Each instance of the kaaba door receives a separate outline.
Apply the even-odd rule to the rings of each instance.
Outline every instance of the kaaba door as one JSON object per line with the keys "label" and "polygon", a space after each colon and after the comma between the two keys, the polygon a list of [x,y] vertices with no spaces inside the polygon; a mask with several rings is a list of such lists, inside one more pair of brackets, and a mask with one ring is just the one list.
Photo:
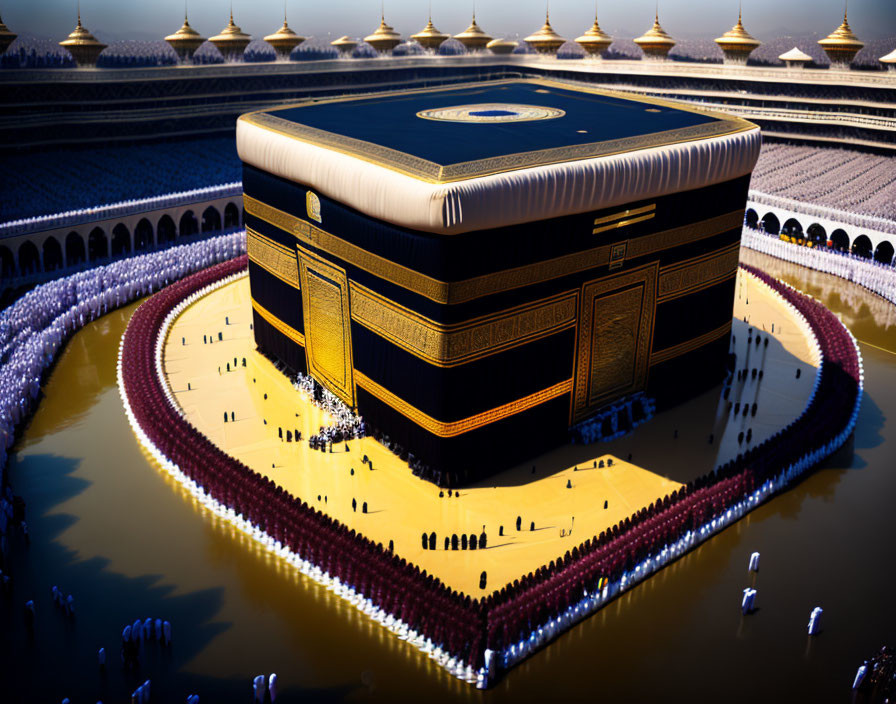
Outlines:
{"label": "kaaba door", "polygon": [[644,389],[647,383],[649,358],[656,304],[656,286],[658,266],[655,262],[631,271],[590,281],[582,286],[579,304],[575,380],[571,424],[583,420],[604,405],[618,398]]}
{"label": "kaaba door", "polygon": [[353,367],[348,282],[345,270],[327,262],[299,245],[298,250],[299,271],[302,300],[307,368],[312,376],[351,407],[355,407],[355,388],[353,380]]}

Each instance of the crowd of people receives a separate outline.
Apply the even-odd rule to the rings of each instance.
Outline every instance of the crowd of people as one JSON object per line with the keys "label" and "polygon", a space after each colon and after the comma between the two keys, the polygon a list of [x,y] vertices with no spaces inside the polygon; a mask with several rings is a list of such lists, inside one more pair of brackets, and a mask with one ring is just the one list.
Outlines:
{"label": "crowd of people", "polygon": [[896,225],[896,182],[893,178],[896,161],[893,157],[843,148],[800,146],[790,144],[769,142],[764,144],[751,177],[751,200],[763,202],[762,196],[783,197],[797,205],[801,211],[825,218],[831,217],[831,210],[837,211],[837,218],[848,224],[880,230]]}
{"label": "crowd of people", "polygon": [[297,390],[304,392],[314,405],[328,413],[333,421],[330,425],[320,427],[319,432],[309,437],[308,441],[311,448],[325,450],[335,444],[358,438],[364,437],[366,428],[363,418],[343,403],[341,399],[314,380],[311,376],[297,373],[293,381],[293,387]]}
{"label": "crowd of people", "polygon": [[178,57],[173,48],[163,40],[151,41],[130,40],[112,41],[100,54],[97,61],[97,66],[101,68],[138,68],[174,65],[178,63]]}
{"label": "crowd of people", "polygon": [[404,632],[447,658],[453,657],[458,668],[473,664],[482,657],[484,615],[472,599],[447,588],[439,580],[338,522],[303,501],[289,495],[282,487],[232,458],[187,423],[166,388],[157,366],[158,343],[163,325],[177,307],[194,299],[213,283],[241,274],[248,262],[245,256],[199,272],[159,292],[136,311],[124,335],[119,360],[120,383],[127,413],[141,442],[159,457],[161,465],[222,511],[245,529],[297,563],[304,563],[312,573],[351,590],[358,605],[390,626],[400,623]]}
{"label": "crowd of people", "polygon": [[756,270],[752,271],[800,313],[813,335],[823,358],[805,413],[773,437],[743,451],[737,457],[567,552],[564,556],[479,600],[457,593],[391,551],[344,526],[221,451],[185,421],[165,389],[158,369],[157,353],[160,330],[174,309],[214,282],[241,272],[245,258],[213,267],[165,289],[137,311],[124,338],[120,359],[123,395],[136,432],[170,470],[208,502],[279,553],[337,588],[339,592],[434,656],[456,674],[484,683],[497,667],[514,663],[619,589],[623,589],[794,480],[845,441],[855,423],[861,391],[862,370],[854,340],[836,317],[820,304]]}
{"label": "crowd of people", "polygon": [[744,227],[741,241],[743,245],[753,250],[795,263],[810,269],[838,276],[861,286],[886,299],[892,303],[896,303],[896,267],[848,253],[837,252],[829,249],[818,249],[796,246],[748,227]]}
{"label": "crowd of people", "polygon": [[[222,185],[242,184],[242,169],[232,137],[204,138],[112,147],[93,146],[88,150],[69,148],[42,152],[10,153],[4,157],[5,168],[0,171],[0,222],[5,225],[21,220],[65,214],[69,211],[80,211],[80,215],[92,217],[98,214],[113,216],[106,212],[110,204],[130,206],[125,214],[132,214],[137,201],[148,198],[169,197],[183,192],[218,188]],[[41,229],[47,229],[52,224],[44,222]]]}
{"label": "crowd of people", "polygon": [[570,432],[573,441],[584,444],[610,441],[627,434],[653,417],[656,409],[656,405],[654,400],[642,394],[638,394],[612,405],[573,427]]}
{"label": "crowd of people", "polygon": [[68,276],[37,287],[0,312],[0,478],[4,473],[9,451],[15,439],[17,431],[33,410],[39,397],[43,376],[68,338],[85,324],[118,307],[162,288],[186,275],[245,251],[245,233],[237,233],[135,257]]}

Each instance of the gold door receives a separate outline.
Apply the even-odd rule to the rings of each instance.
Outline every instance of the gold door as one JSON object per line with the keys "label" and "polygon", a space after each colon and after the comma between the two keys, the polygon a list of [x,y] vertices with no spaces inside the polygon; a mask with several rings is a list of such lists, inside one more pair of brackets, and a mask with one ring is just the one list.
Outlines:
{"label": "gold door", "polygon": [[656,262],[631,271],[587,282],[581,289],[577,333],[575,380],[571,423],[579,422],[604,405],[618,398],[644,389],[646,385],[656,303],[656,286],[658,266]]}
{"label": "gold door", "polygon": [[345,270],[330,263],[302,247],[297,246],[302,297],[306,359],[309,372],[317,381],[339,397],[351,407],[355,406],[348,281]]}

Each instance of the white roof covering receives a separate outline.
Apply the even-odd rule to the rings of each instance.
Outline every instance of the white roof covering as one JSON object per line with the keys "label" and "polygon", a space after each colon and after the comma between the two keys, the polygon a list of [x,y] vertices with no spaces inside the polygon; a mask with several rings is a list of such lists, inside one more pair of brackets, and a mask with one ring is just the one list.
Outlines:
{"label": "white roof covering", "polygon": [[723,182],[751,173],[761,145],[760,128],[745,121],[729,117],[725,120],[726,130],[701,138],[676,141],[658,146],[622,150],[602,156],[563,161],[442,182],[424,179],[341,149],[286,134],[242,118],[237,122],[237,150],[242,161],[269,173],[300,184],[374,218],[414,230],[444,235],[483,230],[598,210]]}
{"label": "white roof covering", "polygon": [[796,47],[793,47],[792,49],[780,55],[778,58],[783,61],[811,61],[812,57],[803,52]]}
{"label": "white roof covering", "polygon": [[895,49],[884,56],[880,57],[879,61],[883,63],[896,63],[896,49]]}

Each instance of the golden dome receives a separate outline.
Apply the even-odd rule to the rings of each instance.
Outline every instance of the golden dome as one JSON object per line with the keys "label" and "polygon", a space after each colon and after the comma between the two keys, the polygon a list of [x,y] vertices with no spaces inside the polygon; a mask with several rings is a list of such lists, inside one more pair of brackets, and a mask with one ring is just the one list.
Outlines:
{"label": "golden dome", "polygon": [[210,37],[208,41],[215,45],[226,59],[235,59],[241,57],[246,47],[251,42],[251,36],[243,32],[239,26],[235,25],[231,11],[229,22],[227,26],[222,30],[220,34]]}
{"label": "golden dome", "polygon": [[846,11],[844,16],[842,24],[829,35],[818,42],[828,56],[832,64],[839,65],[849,65],[857,53],[864,45],[852,31],[849,26]]}
{"label": "golden dome", "polygon": [[595,12],[595,19],[592,27],[581,36],[575,39],[575,42],[581,46],[589,55],[599,55],[605,52],[613,42],[612,37],[603,31],[598,24],[597,14]]}
{"label": "golden dome", "polygon": [[401,41],[400,33],[396,32],[394,28],[385,23],[384,14],[381,18],[381,23],[377,29],[372,34],[365,37],[364,41],[369,44],[376,50],[383,53],[393,50]]}
{"label": "golden dome", "polygon": [[96,39],[82,24],[79,11],[77,25],[74,31],[68,35],[67,39],[59,42],[59,45],[67,49],[71,54],[73,58],[79,66],[84,66],[95,65],[99,55],[107,46]]}
{"label": "golden dome", "polygon": [[474,13],[472,17],[472,24],[463,32],[453,36],[454,38],[461,42],[465,47],[469,51],[481,50],[489,45],[493,38],[487,34],[478,26]]}
{"label": "golden dome", "polygon": [[427,50],[437,50],[441,43],[448,39],[449,35],[439,32],[434,26],[431,17],[430,17],[426,26],[419,32],[409,38],[416,41]]}
{"label": "golden dome", "polygon": [[194,29],[189,24],[185,13],[184,24],[178,31],[165,37],[165,41],[171,46],[182,60],[188,60],[192,58],[192,54],[204,43],[205,39]]}
{"label": "golden dome", "polygon": [[17,35],[9,30],[6,25],[2,22],[2,18],[0,18],[0,54],[4,53],[15,39],[16,39]]}
{"label": "golden dome", "polygon": [[749,34],[743,26],[741,13],[739,12],[738,22],[733,28],[714,40],[721,49],[725,55],[726,60],[734,62],[745,62],[751,52],[757,48],[761,43]]}
{"label": "golden dome", "polygon": [[279,58],[288,58],[293,49],[300,44],[305,41],[305,38],[295,33],[292,29],[288,27],[286,16],[284,13],[284,24],[274,33],[264,37],[264,41],[270,45],[275,51]]}
{"label": "golden dome", "polygon": [[658,12],[655,17],[655,21],[651,29],[641,36],[633,40],[642,50],[645,56],[651,58],[665,58],[670,50],[675,46],[676,42],[661,26],[658,20]]}
{"label": "golden dome", "polygon": [[515,41],[498,38],[488,42],[486,46],[493,54],[502,55],[511,54],[518,45],[519,44]]}
{"label": "golden dome", "polygon": [[548,54],[556,53],[559,48],[566,40],[554,31],[549,22],[549,13],[546,13],[546,20],[541,29],[523,40],[539,53]]}
{"label": "golden dome", "polygon": [[331,42],[330,44],[344,54],[351,53],[359,43],[347,35],[343,35],[343,36]]}

